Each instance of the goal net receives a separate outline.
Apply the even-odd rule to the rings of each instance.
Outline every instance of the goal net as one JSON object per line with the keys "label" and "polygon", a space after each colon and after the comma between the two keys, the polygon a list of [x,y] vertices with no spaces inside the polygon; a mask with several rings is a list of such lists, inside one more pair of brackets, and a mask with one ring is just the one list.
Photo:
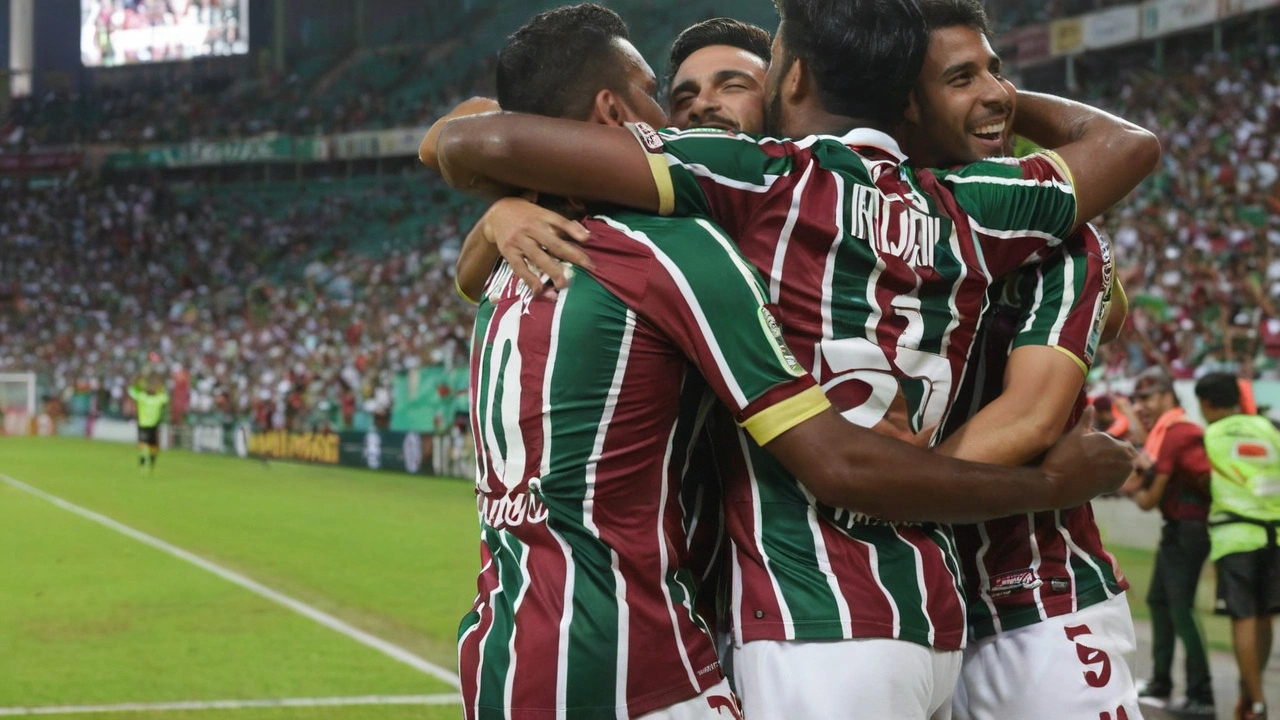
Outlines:
{"label": "goal net", "polygon": [[31,419],[35,417],[37,409],[36,384],[36,377],[34,373],[0,373],[0,416],[4,422],[0,429],[0,434],[23,435],[30,433]]}

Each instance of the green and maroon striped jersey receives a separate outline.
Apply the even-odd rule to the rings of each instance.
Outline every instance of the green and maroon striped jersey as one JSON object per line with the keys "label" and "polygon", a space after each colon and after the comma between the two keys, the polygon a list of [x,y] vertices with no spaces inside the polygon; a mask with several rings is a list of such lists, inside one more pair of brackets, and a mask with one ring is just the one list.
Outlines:
{"label": "green and maroon striped jersey", "polygon": [[502,265],[491,276],[477,316],[471,356],[471,414],[476,446],[481,562],[476,603],[459,630],[459,663],[466,717],[471,720],[571,717],[588,720],[630,718],[693,697],[722,679],[713,642],[694,607],[695,581],[682,502],[682,481],[699,429],[717,397],[761,444],[830,406],[791,354],[769,310],[761,280],[720,229],[705,219],[668,219],[625,213],[585,220],[593,238],[586,248],[598,270],[579,273],[554,300],[532,294]]}
{"label": "green and maroon striped jersey", "polygon": [[[737,240],[740,250],[766,277],[770,301],[778,306],[789,346],[848,420],[871,428],[881,419],[900,391],[906,396],[913,430],[940,425],[948,414],[967,363],[990,284],[1056,246],[1073,225],[1077,205],[1068,173],[1054,154],[979,163],[952,171],[916,171],[908,167],[893,138],[875,130],[857,129],[842,137],[818,136],[789,141],[714,130],[660,131],[636,124],[631,129],[648,153],[664,214],[710,216]],[[737,641],[892,637],[944,649],[961,648],[965,638],[965,612],[958,559],[949,527],[927,524],[891,524],[855,512],[818,506],[795,478],[743,434],[735,434],[740,467],[726,473],[726,522],[733,549],[732,613]]]}
{"label": "green and maroon striped jersey", "polygon": [[[1021,515],[954,528],[967,594],[970,638],[976,639],[1078,611],[1112,597],[1129,588],[1114,557],[1104,548],[1090,505],[1070,509]],[[1073,359],[1085,375],[1091,367],[1108,310],[1114,276],[1109,238],[1089,224],[1080,228],[1064,246],[1039,265],[1026,268],[991,288],[991,307],[985,316],[972,363],[944,436],[949,434],[1003,392],[1008,355],[1016,348],[1034,346],[1055,348]],[[1065,428],[1073,427],[1085,409],[1086,397],[1082,390]]]}

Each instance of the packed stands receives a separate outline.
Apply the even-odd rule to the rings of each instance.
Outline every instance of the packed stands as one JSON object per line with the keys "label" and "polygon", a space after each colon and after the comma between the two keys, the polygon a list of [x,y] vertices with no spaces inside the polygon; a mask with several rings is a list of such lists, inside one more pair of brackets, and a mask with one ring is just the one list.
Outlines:
{"label": "packed stands", "polygon": [[[127,414],[124,388],[138,373],[159,369],[174,378],[176,412],[194,418],[253,422],[258,427],[440,429],[465,409],[464,361],[472,311],[452,294],[452,265],[461,237],[483,208],[463,202],[401,157],[389,169],[372,160],[339,164],[332,157],[271,172],[244,165],[230,174],[213,169],[106,171],[98,179],[77,173],[34,188],[7,180],[0,199],[0,371],[40,369],[45,391],[76,413]],[[1079,94],[1159,132],[1166,151],[1162,170],[1105,220],[1132,303],[1132,317],[1122,338],[1101,352],[1095,373],[1126,378],[1155,363],[1186,378],[1215,368],[1274,378],[1280,371],[1280,45],[1257,44],[1227,57],[1170,50],[1169,67],[1158,73],[1135,61],[1087,77]],[[251,79],[181,71],[139,84],[106,84],[83,93],[53,93],[18,102],[0,128],[0,148],[102,143],[129,146],[280,135],[311,138],[384,127],[417,131],[467,95],[492,93],[492,58],[508,31],[552,1],[472,0],[453,17],[429,17],[408,0],[386,0],[406,6],[400,22],[375,25],[355,47],[334,44],[346,16],[334,14],[328,27],[290,28],[311,38],[283,72],[266,72]],[[727,11],[770,27],[773,10],[762,2],[750,16],[716,1],[628,0],[613,4],[630,22],[636,43],[663,75],[666,48],[676,28]],[[1016,11],[1040,4],[989,1],[996,22],[1005,27],[1112,5],[1104,0],[1059,0],[1030,17]],[[325,0],[321,5],[339,14],[346,4]]]}

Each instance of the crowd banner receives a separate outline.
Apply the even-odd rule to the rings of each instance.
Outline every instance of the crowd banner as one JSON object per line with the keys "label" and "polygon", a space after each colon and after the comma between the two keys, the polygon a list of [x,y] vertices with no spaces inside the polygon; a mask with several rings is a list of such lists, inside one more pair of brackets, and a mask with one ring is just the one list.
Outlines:
{"label": "crowd banner", "polygon": [[1138,40],[1141,34],[1141,27],[1139,9],[1138,5],[1127,5],[1086,14],[1083,18],[1083,44],[1086,49],[1098,49],[1111,47]]}
{"label": "crowd banner", "polygon": [[1041,23],[1018,28],[1003,34],[996,41],[1002,55],[1010,60],[1022,65],[1029,65],[1046,60],[1051,59],[1049,25]]}
{"label": "crowd banner", "polygon": [[256,458],[289,460],[334,465],[339,463],[339,435],[331,432],[316,433],[312,432],[302,433],[280,430],[263,432],[248,432],[245,444],[236,441],[237,454],[243,453]]}
{"label": "crowd banner", "polygon": [[19,174],[67,171],[80,166],[83,157],[80,153],[72,152],[34,152],[18,154],[0,154],[0,174]]}
{"label": "crowd banner", "polygon": [[1148,0],[1142,4],[1142,38],[1153,38],[1213,23],[1218,19],[1218,0]]}
{"label": "crowd banner", "polygon": [[413,157],[418,155],[420,143],[428,128],[409,127],[383,130],[343,133],[330,137],[331,157],[338,160],[390,157]]}
{"label": "crowd banner", "polygon": [[1084,49],[1084,22],[1082,17],[1074,17],[1053,21],[1050,25],[1050,51],[1053,56],[1057,57],[1077,53]]}
{"label": "crowd banner", "polygon": [[1220,18],[1224,18],[1241,14],[1280,6],[1280,0],[1218,0],[1218,14]]}
{"label": "crowd banner", "polygon": [[328,144],[323,137],[264,136],[257,138],[216,142],[196,141],[179,144],[154,146],[137,151],[119,152],[106,155],[104,167],[114,170],[130,170],[146,168],[174,168],[238,164],[321,161],[328,158]]}
{"label": "crowd banner", "polygon": [[32,427],[31,417],[26,411],[15,408],[9,408],[4,411],[2,431],[0,434],[14,436],[25,436],[31,434]]}
{"label": "crowd banner", "polygon": [[442,435],[423,434],[411,432],[369,430],[365,432],[345,432],[340,434],[340,463],[345,466],[436,476],[469,477],[474,474],[473,450],[469,438],[460,432]]}
{"label": "crowd banner", "polygon": [[[95,418],[87,423],[87,434],[90,439],[101,441],[123,443],[136,443],[138,439],[138,430],[136,421],[107,418]],[[159,428],[159,437],[160,447],[164,449],[172,447],[173,432],[169,424],[162,424]]]}

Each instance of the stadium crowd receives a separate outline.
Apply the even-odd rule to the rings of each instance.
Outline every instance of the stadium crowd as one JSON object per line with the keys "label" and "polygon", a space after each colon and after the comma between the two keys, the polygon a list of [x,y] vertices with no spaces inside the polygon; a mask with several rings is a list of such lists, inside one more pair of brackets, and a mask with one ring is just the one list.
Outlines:
{"label": "stadium crowd", "polygon": [[[458,213],[428,223],[420,234],[371,254],[347,246],[361,243],[359,228],[388,209],[368,207],[360,193],[334,191],[318,213],[272,213],[249,201],[255,190],[219,191],[198,186],[181,199],[159,177],[118,186],[74,179],[40,191],[5,187],[0,225],[0,290],[16,300],[0,307],[0,370],[47,368],[57,396],[92,389],[102,412],[119,412],[132,376],[158,363],[176,373],[175,409],[253,418],[264,426],[349,422],[354,408],[385,422],[392,374],[421,364],[454,363],[465,350],[472,313],[453,293],[450,274],[460,233]],[[1132,377],[1148,366],[1161,365],[1180,378],[1221,370],[1272,378],[1280,372],[1280,59],[1280,46],[1246,55],[1243,67],[1218,57],[1193,57],[1164,74],[1138,70],[1089,90],[1088,99],[1158,132],[1165,148],[1164,167],[1106,220],[1133,307],[1121,339],[1102,349],[1097,367],[1109,377]],[[492,94],[491,64],[481,64],[413,102],[394,100],[359,80],[347,93],[320,93],[306,77],[273,78],[252,92],[184,80],[76,97],[57,95],[18,103],[0,132],[0,143],[25,145],[75,139],[144,141],[245,136],[270,131],[307,133],[425,123],[465,95]],[[390,193],[391,217],[420,216],[441,195],[423,191],[422,178],[413,178]],[[421,69],[415,52],[389,56],[406,79]],[[1052,10],[1069,14],[1107,4],[1104,0],[1081,0]],[[988,4],[1003,23],[1002,8],[1025,5],[997,0]],[[270,95],[267,113],[250,110]]]}
{"label": "stadium crowd", "polygon": [[368,413],[383,428],[391,415],[391,376],[427,364],[453,365],[463,357],[472,320],[470,307],[455,297],[448,272],[460,241],[456,218],[427,226],[419,241],[381,254],[350,252],[341,233],[324,252],[309,254],[324,239],[327,227],[359,215],[367,197],[337,193],[320,213],[271,217],[249,210],[235,194],[184,206],[162,184],[111,186],[71,182],[40,190],[5,189],[0,222],[0,293],[0,336],[10,339],[0,350],[0,368],[46,372],[56,397],[68,403],[78,393],[92,397],[90,412],[118,415],[126,410],[126,389],[138,375],[158,372],[170,378],[175,420],[187,413],[229,420],[250,419],[263,428],[350,427],[357,410]]}
{"label": "stadium crowd", "polygon": [[1163,168],[1106,221],[1117,250],[1120,271],[1131,297],[1131,317],[1120,340],[1104,350],[1100,366],[1113,376],[1130,377],[1151,365],[1162,365],[1177,377],[1196,377],[1215,370],[1276,377],[1280,343],[1280,203],[1280,47],[1272,46],[1238,66],[1213,56],[1188,60],[1182,70],[1159,75],[1139,71],[1095,100],[1159,134],[1165,151]]}

